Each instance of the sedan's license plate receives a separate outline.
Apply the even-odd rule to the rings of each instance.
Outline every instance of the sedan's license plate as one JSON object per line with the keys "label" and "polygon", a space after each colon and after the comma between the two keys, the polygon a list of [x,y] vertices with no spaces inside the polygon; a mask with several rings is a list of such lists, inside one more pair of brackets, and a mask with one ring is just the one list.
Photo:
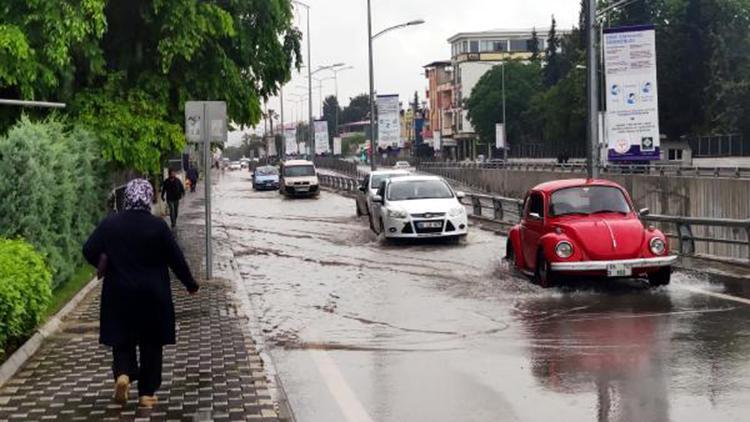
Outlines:
{"label": "sedan's license plate", "polygon": [[430,228],[441,228],[442,226],[442,222],[422,222],[418,223],[418,228],[425,228],[423,229]]}
{"label": "sedan's license plate", "polygon": [[627,277],[632,275],[632,269],[622,264],[611,264],[607,266],[608,277]]}

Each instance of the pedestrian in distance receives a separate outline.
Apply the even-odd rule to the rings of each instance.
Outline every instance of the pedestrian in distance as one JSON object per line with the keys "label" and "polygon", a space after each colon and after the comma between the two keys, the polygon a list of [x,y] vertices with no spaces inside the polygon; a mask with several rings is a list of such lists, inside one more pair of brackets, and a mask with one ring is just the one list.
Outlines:
{"label": "pedestrian in distance", "polygon": [[199,177],[199,172],[197,168],[192,162],[187,172],[187,179],[189,180],[190,184],[190,193],[194,193],[196,189],[196,185]]}
{"label": "pedestrian in distance", "polygon": [[179,209],[179,202],[185,194],[185,190],[181,181],[176,177],[176,173],[174,169],[170,169],[169,172],[168,178],[163,181],[161,191],[161,197],[164,202],[165,199],[168,205],[172,230],[176,227]]}
{"label": "pedestrian in distance", "polygon": [[100,343],[112,347],[112,368],[115,381],[114,399],[123,405],[127,402],[131,382],[138,381],[139,406],[149,408],[157,403],[156,392],[161,385],[162,371],[163,345],[176,343],[175,326],[175,314],[170,284],[170,268],[191,294],[196,293],[199,289],[180,248],[165,222],[151,213],[154,190],[149,182],[143,179],[135,179],[127,184],[124,200],[124,211],[110,215],[101,222],[83,246],[83,254],[90,264],[97,267],[97,274],[103,278],[100,308]]}

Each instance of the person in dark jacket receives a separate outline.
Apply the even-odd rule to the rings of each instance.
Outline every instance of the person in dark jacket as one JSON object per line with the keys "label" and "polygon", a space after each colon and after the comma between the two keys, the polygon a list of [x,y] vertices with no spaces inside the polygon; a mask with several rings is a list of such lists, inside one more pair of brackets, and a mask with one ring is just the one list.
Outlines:
{"label": "person in dark jacket", "polygon": [[179,202],[183,197],[185,192],[183,184],[176,176],[175,170],[170,169],[168,178],[163,181],[161,192],[161,198],[167,202],[169,209],[171,225],[173,230],[176,226],[178,215]]}
{"label": "person in dark jacket", "polygon": [[196,191],[196,187],[198,180],[199,176],[199,172],[196,166],[192,164],[191,164],[188,170],[187,171],[187,178],[190,182],[190,192],[193,193]]}
{"label": "person in dark jacket", "polygon": [[[170,284],[170,268],[192,295],[200,289],[171,231],[163,220],[150,213],[153,196],[153,189],[150,183],[143,179],[136,179],[126,184],[124,212],[111,214],[99,224],[83,247],[83,254],[90,264],[97,267],[97,273],[103,276],[100,310],[100,343],[112,347],[113,369],[115,380],[115,400],[124,404],[127,400],[131,381],[137,380],[141,407],[153,407],[157,400],[155,394],[161,384],[163,345],[175,344],[175,314]],[[140,360],[136,355],[137,348],[140,354]]]}

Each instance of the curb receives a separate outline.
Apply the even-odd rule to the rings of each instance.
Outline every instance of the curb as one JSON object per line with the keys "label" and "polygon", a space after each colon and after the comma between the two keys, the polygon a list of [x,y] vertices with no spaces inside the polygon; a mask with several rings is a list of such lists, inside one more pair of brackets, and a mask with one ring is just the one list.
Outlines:
{"label": "curb", "polygon": [[62,320],[77,307],[80,302],[99,284],[100,280],[95,277],[90,281],[59,311],[53,316],[41,327],[37,330],[33,336],[29,339],[17,350],[13,353],[7,361],[0,366],[0,388],[19,371],[19,369],[38,351],[44,340],[51,336],[59,331],[62,325]]}

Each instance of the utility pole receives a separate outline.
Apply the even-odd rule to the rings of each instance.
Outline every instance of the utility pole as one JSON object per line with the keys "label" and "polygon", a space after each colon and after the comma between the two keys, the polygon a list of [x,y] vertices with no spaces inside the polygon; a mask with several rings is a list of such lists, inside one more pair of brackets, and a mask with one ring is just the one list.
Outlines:
{"label": "utility pole", "polygon": [[587,159],[588,178],[595,178],[599,177],[598,158],[599,149],[598,141],[598,96],[597,63],[596,32],[595,27],[597,20],[597,7],[596,0],[587,0],[586,21],[587,59],[587,104],[588,108],[587,135],[588,146]]}
{"label": "utility pole", "polygon": [[286,157],[286,141],[285,137],[284,114],[284,105],[283,88],[283,84],[280,89],[280,119],[282,140],[281,145],[281,152],[280,156],[282,160]]}
{"label": "utility pole", "polygon": [[372,26],[371,7],[371,0],[367,0],[368,26],[368,33],[369,79],[369,90],[370,112],[370,163],[371,171],[376,171],[375,160],[375,104],[374,91],[373,46]]}

